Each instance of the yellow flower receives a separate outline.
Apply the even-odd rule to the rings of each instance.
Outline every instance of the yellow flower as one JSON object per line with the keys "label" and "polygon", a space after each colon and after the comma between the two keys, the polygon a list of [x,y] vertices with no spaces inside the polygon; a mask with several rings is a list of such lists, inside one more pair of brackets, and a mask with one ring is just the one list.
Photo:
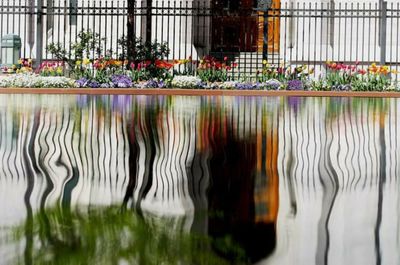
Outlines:
{"label": "yellow flower", "polygon": [[29,65],[30,64],[32,63],[32,59],[30,57],[28,60]]}
{"label": "yellow flower", "polygon": [[19,59],[18,62],[18,64],[23,64],[23,60],[21,59]]}
{"label": "yellow flower", "polygon": [[57,67],[56,71],[58,75],[59,74],[62,74],[63,72],[63,71],[62,67]]}
{"label": "yellow flower", "polygon": [[118,67],[122,66],[123,62],[118,60],[115,60],[114,63],[114,65]]}
{"label": "yellow flower", "polygon": [[267,60],[263,60],[262,64],[263,62],[263,65],[267,65],[268,61],[267,63]]}
{"label": "yellow flower", "polygon": [[79,66],[83,63],[79,60],[77,60],[75,64],[77,65],[75,66]]}
{"label": "yellow flower", "polygon": [[90,64],[90,59],[84,58],[86,59],[83,59],[82,63],[83,65],[87,65]]}

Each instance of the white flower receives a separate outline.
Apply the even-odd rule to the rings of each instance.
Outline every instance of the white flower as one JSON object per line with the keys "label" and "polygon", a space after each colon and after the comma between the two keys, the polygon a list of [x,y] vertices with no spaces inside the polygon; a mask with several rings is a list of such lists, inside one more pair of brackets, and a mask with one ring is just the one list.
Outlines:
{"label": "white flower", "polygon": [[171,82],[172,87],[179,88],[194,88],[199,87],[201,83],[201,79],[195,76],[175,76]]}
{"label": "white flower", "polygon": [[0,80],[0,87],[17,87],[21,88],[25,87],[30,88],[66,88],[75,87],[74,80],[69,78],[60,76],[52,77],[45,77],[35,74],[25,73],[23,74],[17,74],[8,76]]}
{"label": "white flower", "polygon": [[219,88],[222,89],[233,89],[235,88],[237,83],[239,82],[237,81],[226,81],[224,82],[219,84]]}

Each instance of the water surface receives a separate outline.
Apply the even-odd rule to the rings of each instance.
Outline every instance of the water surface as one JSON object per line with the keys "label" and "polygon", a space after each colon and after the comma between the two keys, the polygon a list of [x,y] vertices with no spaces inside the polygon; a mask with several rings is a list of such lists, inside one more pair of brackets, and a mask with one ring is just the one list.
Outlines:
{"label": "water surface", "polygon": [[398,99],[266,97],[96,96],[60,96],[2,95],[0,99],[0,248],[1,264],[287,264],[400,264],[399,241],[399,167],[398,114],[400,103]]}

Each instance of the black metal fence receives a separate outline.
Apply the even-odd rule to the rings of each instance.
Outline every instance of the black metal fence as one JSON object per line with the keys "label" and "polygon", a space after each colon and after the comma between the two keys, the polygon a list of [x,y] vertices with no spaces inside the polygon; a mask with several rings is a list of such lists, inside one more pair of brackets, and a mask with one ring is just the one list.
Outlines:
{"label": "black metal fence", "polygon": [[112,51],[115,55],[123,52],[117,40],[127,35],[127,23],[131,22],[135,36],[168,43],[170,50],[169,60],[189,58],[199,60],[205,55],[210,54],[220,59],[227,57],[239,65],[231,73],[244,78],[253,76],[262,66],[264,60],[273,65],[299,65],[306,64],[315,69],[314,76],[324,72],[326,61],[336,61],[346,63],[359,63],[366,66],[374,62],[389,65],[400,71],[400,2],[390,3],[295,3],[289,2],[275,3],[268,11],[256,9],[256,4],[249,6],[232,5],[231,1],[148,1],[144,2],[136,1],[132,12],[128,12],[128,2],[123,0],[97,0],[83,1],[47,0],[43,6],[34,5],[32,0],[2,0],[0,4],[0,36],[12,33],[20,35],[23,43],[22,57],[39,60],[51,60],[52,56],[46,52],[46,47],[49,43],[58,42],[68,51],[76,40],[79,32],[90,29],[103,37],[100,44],[103,48],[103,52]]}

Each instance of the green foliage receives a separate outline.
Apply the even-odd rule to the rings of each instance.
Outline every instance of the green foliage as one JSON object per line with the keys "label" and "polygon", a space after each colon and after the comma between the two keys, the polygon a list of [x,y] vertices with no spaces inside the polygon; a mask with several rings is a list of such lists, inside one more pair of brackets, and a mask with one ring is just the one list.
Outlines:
{"label": "green foliage", "polygon": [[183,219],[175,218],[160,218],[152,216],[143,217],[119,207],[108,207],[104,208],[92,208],[87,212],[79,212],[64,208],[56,208],[44,210],[14,229],[12,243],[17,243],[23,241],[27,238],[32,238],[32,241],[27,243],[25,252],[15,256],[15,264],[23,263],[23,257],[27,258],[26,253],[30,253],[30,264],[119,264],[123,261],[127,264],[211,264],[232,264],[232,261],[228,261],[217,255],[212,249],[213,244],[221,253],[228,253],[233,257],[237,257],[233,264],[245,264],[244,252],[235,241],[230,238],[222,238],[214,240],[204,235],[189,234],[183,230]]}
{"label": "green foliage", "polygon": [[277,80],[284,83],[290,80],[300,80],[304,82],[308,79],[310,74],[314,72],[313,68],[307,71],[308,67],[305,65],[294,67],[286,66],[282,65],[278,67],[272,67],[265,59],[263,62],[263,66],[262,70],[257,72],[256,79],[257,82],[265,82],[272,79]]}
{"label": "green foliage", "polygon": [[364,76],[363,76],[353,81],[351,84],[354,91],[381,91],[385,90],[389,87],[390,87],[391,83],[390,79],[386,76],[373,74],[369,74]]}
{"label": "green foliage", "polygon": [[230,71],[234,66],[235,68],[235,64],[230,65],[227,61],[227,57],[224,58],[223,62],[218,61],[217,59],[209,55],[204,57],[203,58],[199,63],[197,71],[199,78],[204,82],[224,82],[228,80],[228,71]]}
{"label": "green foliage", "polygon": [[77,42],[71,44],[71,51],[67,51],[63,48],[63,44],[59,43],[51,43],[46,47],[46,51],[51,54],[52,54],[55,59],[62,61],[68,64],[70,71],[74,77],[78,79],[82,77],[88,76],[90,73],[80,67],[75,67],[77,61],[81,61],[87,58],[93,58],[100,57],[102,53],[102,49],[101,44],[104,40],[104,38],[100,38],[100,35],[89,30],[82,30],[77,37]]}
{"label": "green foliage", "polygon": [[153,62],[157,60],[165,60],[168,56],[170,51],[167,42],[163,42],[161,43],[156,41],[152,42],[148,41],[145,41],[141,38],[137,38],[132,41],[132,46],[133,50],[131,56],[128,52],[128,42],[127,37],[124,36],[117,41],[122,51],[118,56],[122,60],[127,59],[131,62],[140,62],[149,60]]}
{"label": "green foliage", "polygon": [[130,72],[129,74],[133,81],[139,81],[153,79],[162,79],[167,82],[172,79],[172,74],[170,70],[173,66],[173,64],[169,64],[166,60],[170,52],[167,42],[147,41],[143,41],[143,39],[139,38],[132,40],[132,53],[128,52],[128,41],[125,36],[117,41],[122,51],[118,56],[122,60],[128,59],[129,63]]}

